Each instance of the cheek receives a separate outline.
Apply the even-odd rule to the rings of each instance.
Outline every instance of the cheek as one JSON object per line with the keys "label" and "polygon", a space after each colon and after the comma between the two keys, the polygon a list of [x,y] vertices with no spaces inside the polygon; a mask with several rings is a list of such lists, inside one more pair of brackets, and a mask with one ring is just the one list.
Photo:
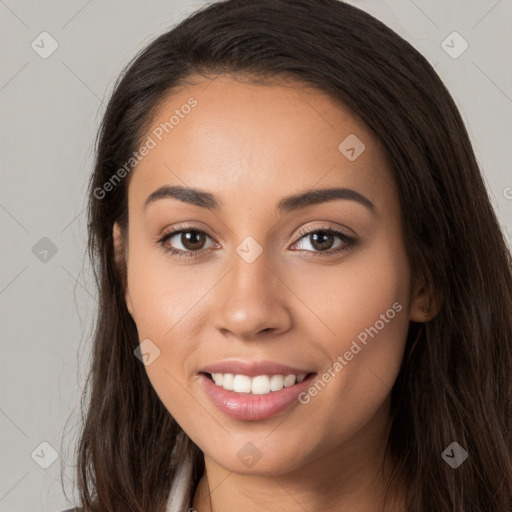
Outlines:
{"label": "cheek", "polygon": [[[388,316],[394,319],[396,311],[391,308],[397,301],[402,307],[402,313],[399,321],[385,322],[385,327],[381,332],[396,333],[404,330],[404,312],[408,309],[409,291],[409,271],[405,254],[387,244],[374,244],[375,247],[350,256],[338,264],[329,267],[311,264],[306,272],[295,272],[288,276],[290,286],[309,308],[311,314],[306,314],[298,321],[309,324],[316,323],[318,331],[328,339],[331,350],[344,348],[344,344],[357,337],[360,332],[374,325],[390,309]],[[409,323],[405,320],[405,330]]]}
{"label": "cheek", "polygon": [[302,290],[302,297],[316,317],[307,314],[299,322],[313,333],[312,324],[316,325],[316,338],[328,357],[327,369],[336,377],[325,376],[325,381],[333,382],[325,396],[329,403],[357,410],[364,414],[363,408],[368,414],[382,403],[394,383],[402,362],[409,323],[409,270],[406,256],[390,244],[379,244],[379,248],[351,258],[326,272],[325,268],[311,266],[311,270],[305,275],[296,274],[295,283],[289,287]]}
{"label": "cheek", "polygon": [[176,337],[176,333],[181,330],[183,325],[188,324],[190,315],[196,307],[200,306],[201,297],[208,291],[208,283],[198,277],[197,273],[190,264],[181,266],[171,262],[171,257],[166,255],[163,249],[147,247],[149,241],[145,240],[138,244],[135,236],[130,249],[128,260],[128,288],[131,302],[133,306],[135,321],[139,330],[140,337],[151,337],[164,341]]}
{"label": "cheek", "polygon": [[190,396],[183,387],[194,371],[194,363],[193,354],[197,349],[199,337],[194,335],[197,330],[196,308],[201,308],[201,298],[207,291],[207,282],[197,284],[191,267],[172,267],[162,251],[144,249],[134,241],[128,258],[128,289],[140,343],[150,341],[149,347],[159,355],[145,369],[155,391],[173,417],[180,419],[186,418],[191,409]]}
{"label": "cheek", "polygon": [[209,292],[218,280],[219,269],[214,270],[209,264],[193,265],[176,263],[164,251],[154,247],[135,233],[131,238],[132,243],[128,255],[128,269],[127,282],[130,299],[133,306],[133,315],[140,341],[148,339],[156,346],[160,356],[150,365],[146,366],[147,373],[155,389],[164,403],[171,405],[172,411],[178,410],[191,399],[181,386],[189,384],[197,369],[197,355],[200,349],[201,332],[210,318],[205,309]]}

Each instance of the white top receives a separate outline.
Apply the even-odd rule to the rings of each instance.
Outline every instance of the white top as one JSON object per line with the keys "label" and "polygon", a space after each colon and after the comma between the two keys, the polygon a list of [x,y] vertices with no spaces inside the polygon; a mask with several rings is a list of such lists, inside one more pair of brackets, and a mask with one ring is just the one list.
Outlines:
{"label": "white top", "polygon": [[172,485],[166,507],[166,512],[193,512],[192,503],[187,503],[187,492],[192,476],[192,458],[189,456],[178,470]]}

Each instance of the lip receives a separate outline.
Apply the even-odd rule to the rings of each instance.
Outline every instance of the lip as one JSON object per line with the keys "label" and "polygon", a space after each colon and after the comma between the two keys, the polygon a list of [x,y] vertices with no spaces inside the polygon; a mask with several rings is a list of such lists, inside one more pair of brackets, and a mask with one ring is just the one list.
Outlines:
{"label": "lip", "polygon": [[[247,393],[242,393],[226,390],[222,387],[215,384],[206,374],[201,372],[199,375],[199,379],[207,396],[218,409],[231,418],[244,421],[257,421],[269,418],[287,409],[293,405],[299,404],[297,397],[309,387],[316,374],[312,372],[301,382],[289,387],[284,387],[278,391],[273,391],[264,395],[255,395]],[[230,372],[220,372],[223,373],[232,373]]]}
{"label": "lip", "polygon": [[310,369],[301,369],[270,361],[262,361],[256,362],[252,361],[232,360],[227,360],[211,364],[201,369],[200,372],[209,373],[227,373],[245,375],[252,378],[261,375],[294,375],[307,374],[314,371]]}

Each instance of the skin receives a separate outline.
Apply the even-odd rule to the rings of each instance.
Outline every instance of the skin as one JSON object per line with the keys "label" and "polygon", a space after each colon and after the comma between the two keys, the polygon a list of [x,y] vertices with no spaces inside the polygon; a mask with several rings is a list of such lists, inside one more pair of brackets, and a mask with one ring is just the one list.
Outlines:
{"label": "skin", "polygon": [[[197,511],[301,511],[380,512],[392,461],[383,459],[389,424],[390,391],[400,369],[410,320],[422,322],[431,318],[420,309],[430,299],[413,284],[403,241],[400,206],[388,156],[370,129],[324,94],[299,83],[275,81],[266,85],[244,82],[227,75],[200,79],[173,92],[160,104],[147,135],[192,96],[199,102],[137,166],[130,177],[128,195],[129,220],[127,236],[114,226],[116,248],[127,269],[126,300],[141,340],[148,338],[160,349],[160,356],[145,368],[152,385],[169,412],[204,453],[206,469],[192,503]],[[209,400],[198,380],[198,371],[208,364],[229,358],[276,361],[323,374],[365,328],[372,326],[396,301],[403,307],[306,406],[297,402],[280,414],[262,421],[241,421],[227,417]],[[274,212],[277,202],[288,195],[325,187],[347,187],[361,193],[375,205],[375,214],[356,201],[341,198],[282,215]],[[157,240],[167,231],[185,222],[206,233],[202,247],[207,251],[198,258],[183,259],[170,255]],[[162,185],[183,185],[211,192],[223,203],[217,212],[165,197],[144,208],[145,198]],[[330,226],[358,239],[350,250],[327,256],[313,245],[311,234],[299,237],[299,229],[306,226],[321,230]],[[352,162],[337,149],[340,142],[354,132],[367,148]],[[250,235],[262,246],[263,253],[250,265],[236,253],[237,246]],[[250,441],[261,453],[261,459],[249,469],[237,456],[238,450]],[[179,234],[165,243],[177,249],[192,251]],[[402,509],[405,486],[397,486],[397,502],[388,511]],[[335,237],[323,252],[333,251],[346,243]]]}

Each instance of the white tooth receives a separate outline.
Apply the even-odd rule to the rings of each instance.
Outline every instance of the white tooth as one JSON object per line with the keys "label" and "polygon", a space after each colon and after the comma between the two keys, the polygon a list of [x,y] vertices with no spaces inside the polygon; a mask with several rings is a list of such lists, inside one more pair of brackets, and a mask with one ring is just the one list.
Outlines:
{"label": "white tooth", "polygon": [[223,385],[223,374],[221,373],[212,373],[212,378],[216,385],[221,386]]}
{"label": "white tooth", "polygon": [[250,393],[251,391],[251,378],[247,376],[243,375],[235,375],[233,383],[233,391],[241,393],[241,392]]}
{"label": "white tooth", "polygon": [[293,386],[297,382],[302,382],[305,378],[307,374],[301,374],[297,376],[290,374],[286,376],[280,375],[262,375],[252,378],[244,375],[240,375],[216,373],[212,373],[212,380],[219,386],[227,390],[231,390],[240,393],[267,394],[271,391],[278,391],[285,387]]}
{"label": "white tooth", "polygon": [[284,384],[284,376],[280,375],[273,375],[270,380],[270,390],[273,391],[278,391],[282,389]]}
{"label": "white tooth", "polygon": [[227,390],[233,390],[233,386],[234,376],[233,374],[228,373],[223,375],[223,381],[222,386]]}
{"label": "white tooth", "polygon": [[263,375],[261,376],[257,376],[252,379],[251,393],[255,394],[268,394],[270,391],[270,381],[269,376]]}
{"label": "white tooth", "polygon": [[296,381],[296,376],[292,374],[288,375],[284,378],[284,387],[289,387],[294,385]]}

